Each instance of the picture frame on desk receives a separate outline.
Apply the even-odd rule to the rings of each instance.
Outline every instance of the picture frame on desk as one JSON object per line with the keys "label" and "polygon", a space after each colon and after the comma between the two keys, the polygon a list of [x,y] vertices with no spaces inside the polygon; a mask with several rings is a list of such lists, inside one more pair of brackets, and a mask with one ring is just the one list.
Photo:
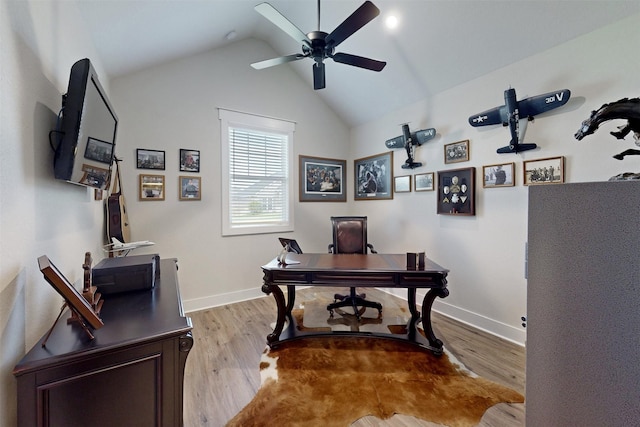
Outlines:
{"label": "picture frame on desk", "polygon": [[346,202],[346,189],[345,185],[346,171],[346,160],[315,157],[299,155],[299,198],[300,202]]}
{"label": "picture frame on desk", "polygon": [[67,305],[86,321],[89,325],[95,329],[101,328],[104,324],[94,311],[90,304],[59,270],[45,254],[38,258],[38,265],[45,279],[62,297]]}

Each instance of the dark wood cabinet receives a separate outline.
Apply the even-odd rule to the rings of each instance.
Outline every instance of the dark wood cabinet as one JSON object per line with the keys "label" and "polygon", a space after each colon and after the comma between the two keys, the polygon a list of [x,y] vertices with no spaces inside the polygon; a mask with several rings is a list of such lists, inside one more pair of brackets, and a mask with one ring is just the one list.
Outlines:
{"label": "dark wood cabinet", "polygon": [[153,289],[105,296],[101,314],[105,326],[93,332],[95,339],[91,341],[79,326],[67,324],[65,315],[56,324],[44,348],[41,339],[14,368],[18,391],[18,426],[127,426],[183,426],[183,382],[186,360],[193,343],[190,318],[184,316],[178,285],[176,259],[160,260],[160,276]]}

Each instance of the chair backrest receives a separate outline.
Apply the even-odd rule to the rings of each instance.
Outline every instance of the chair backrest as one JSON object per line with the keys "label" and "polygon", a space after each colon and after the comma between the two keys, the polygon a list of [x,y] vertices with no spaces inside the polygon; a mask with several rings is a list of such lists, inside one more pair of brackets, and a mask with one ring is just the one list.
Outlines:
{"label": "chair backrest", "polygon": [[329,246],[330,252],[337,254],[356,254],[354,253],[366,254],[368,248],[373,249],[372,245],[368,244],[367,237],[367,216],[342,216],[340,217],[331,217],[333,232],[333,244]]}

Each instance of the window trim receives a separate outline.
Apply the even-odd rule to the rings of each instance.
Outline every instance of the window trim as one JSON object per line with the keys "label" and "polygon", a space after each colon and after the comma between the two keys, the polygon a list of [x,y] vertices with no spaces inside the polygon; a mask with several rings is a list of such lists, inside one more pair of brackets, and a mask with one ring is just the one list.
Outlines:
{"label": "window trim", "polygon": [[[294,206],[295,188],[293,153],[293,134],[295,130],[295,122],[274,118],[219,108],[219,112],[221,139],[221,189],[222,196],[221,200],[222,218],[222,236],[229,236],[272,233],[290,232],[294,230]],[[287,165],[287,201],[285,206],[288,211],[288,221],[278,224],[263,225],[265,224],[233,225],[231,221],[230,206],[230,173],[229,150],[230,146],[229,135],[229,128],[234,126],[287,134],[288,138],[287,147],[288,154]]]}

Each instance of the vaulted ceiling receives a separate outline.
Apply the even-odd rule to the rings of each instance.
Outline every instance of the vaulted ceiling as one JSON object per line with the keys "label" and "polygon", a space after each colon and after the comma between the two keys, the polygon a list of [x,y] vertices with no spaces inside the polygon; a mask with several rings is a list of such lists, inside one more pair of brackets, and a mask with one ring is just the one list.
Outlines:
{"label": "vaulted ceiling", "polygon": [[[640,13],[640,1],[610,0],[606,1],[588,0],[372,0],[381,13],[338,47],[338,51],[386,61],[388,66],[378,73],[326,60],[326,88],[315,92],[351,126],[359,125],[414,102],[423,99],[634,14]],[[262,0],[73,0],[77,3],[109,77],[116,77],[167,61],[208,50],[251,37],[266,41],[280,56],[301,53],[301,46],[253,9]],[[318,4],[316,0],[271,0],[268,2],[304,33],[318,30]],[[329,33],[360,6],[364,0],[323,0],[320,4],[320,30]],[[312,60],[308,58],[277,67],[292,67],[312,87]],[[399,25],[394,31],[385,27],[385,20],[390,13],[398,17]],[[255,58],[256,63],[274,56],[266,52],[264,57]]]}

